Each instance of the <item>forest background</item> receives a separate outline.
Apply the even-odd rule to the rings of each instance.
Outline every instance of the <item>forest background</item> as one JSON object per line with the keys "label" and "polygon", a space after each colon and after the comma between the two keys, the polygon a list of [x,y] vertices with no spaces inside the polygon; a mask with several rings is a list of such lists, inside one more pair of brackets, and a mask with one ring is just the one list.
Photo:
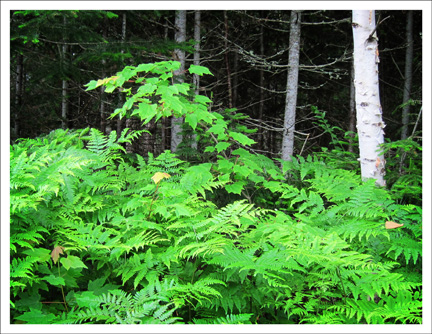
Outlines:
{"label": "forest background", "polygon": [[[286,83],[286,66],[278,69],[278,65],[285,65],[287,60],[288,27],[281,28],[277,23],[282,17],[273,18],[266,10],[260,9],[251,13],[240,11],[227,12],[230,18],[227,26],[223,11],[213,13],[206,19],[202,19],[209,28],[209,36],[202,45],[204,61],[200,64],[208,67],[215,76],[202,78],[201,85],[212,91],[213,109],[220,111],[232,107],[251,117],[250,123],[240,123],[249,127],[260,126],[258,132],[252,136],[258,143],[256,149],[272,158],[277,157],[278,148],[278,128],[283,120],[284,91]],[[297,153],[312,153],[330,145],[333,138],[317,121],[323,114],[313,112],[312,106],[325,113],[325,118],[339,135],[349,129],[349,95],[351,28],[343,20],[350,17],[349,10],[342,12],[326,13],[310,12],[312,23],[330,18],[340,22],[333,27],[305,25],[302,31],[303,44],[301,63],[306,66],[300,75]],[[81,86],[93,79],[112,75],[128,62],[132,65],[159,60],[171,59],[172,44],[166,42],[166,34],[172,37],[173,14],[170,20],[172,28],[159,28],[167,25],[167,21],[160,21],[166,12],[148,12],[145,20],[132,12],[128,13],[128,33],[131,39],[152,41],[151,45],[144,43],[136,50],[119,49],[115,52],[108,51],[102,58],[103,51],[95,49],[85,56],[85,75],[73,81],[68,98],[70,102],[68,127],[81,128],[88,126],[100,128],[108,125],[100,117],[101,95],[98,90],[86,95]],[[398,114],[401,110],[402,93],[400,88],[403,84],[402,71],[405,54],[403,47],[405,26],[405,12],[392,13],[394,19],[383,23],[379,30],[381,92],[385,120],[387,124],[386,137],[395,140],[399,138],[401,125]],[[69,75],[77,74],[76,70],[63,68],[63,64],[58,63],[55,54],[59,49],[54,47],[51,54],[42,50],[41,54],[45,54],[48,68],[44,68],[42,59],[34,58],[35,63],[27,66],[50,74],[44,82],[38,80],[32,81],[33,86],[28,90],[35,96],[27,96],[33,102],[35,97],[45,105],[38,105],[37,113],[29,108],[21,121],[20,130],[25,137],[35,137],[62,126],[58,113],[62,102],[61,89],[55,83],[69,69]],[[117,24],[98,25],[99,33],[120,37],[120,19]],[[422,77],[414,75],[412,99],[421,101]],[[164,150],[152,143],[143,142],[141,147],[133,148],[139,152],[145,147],[157,154]],[[109,115],[116,103],[108,99],[104,101]],[[262,14],[270,26],[256,25],[256,21]],[[239,74],[232,77],[233,82],[229,83],[226,74],[229,70]],[[2,111],[2,146],[4,142],[4,115]],[[423,132],[425,148],[429,144],[427,134]],[[230,47],[228,52],[224,47],[227,35]],[[188,23],[193,24],[193,14],[188,14]],[[187,47],[191,55],[194,49],[191,42]],[[244,27],[237,31],[236,19]],[[331,64],[322,68],[314,65],[325,63]],[[213,54],[204,55],[204,49],[211,50]],[[390,12],[382,11],[381,15],[384,19]],[[429,101],[423,99],[422,104],[424,109]],[[269,36],[260,41],[263,32]],[[5,91],[2,75],[2,95]],[[109,125],[112,129],[118,125],[113,123]],[[415,25],[424,21],[417,19]],[[143,27],[146,22],[154,23]],[[5,101],[2,96],[2,110]],[[228,94],[230,84],[232,93]],[[425,65],[419,62],[417,66]],[[134,15],[137,21],[133,22]]]}

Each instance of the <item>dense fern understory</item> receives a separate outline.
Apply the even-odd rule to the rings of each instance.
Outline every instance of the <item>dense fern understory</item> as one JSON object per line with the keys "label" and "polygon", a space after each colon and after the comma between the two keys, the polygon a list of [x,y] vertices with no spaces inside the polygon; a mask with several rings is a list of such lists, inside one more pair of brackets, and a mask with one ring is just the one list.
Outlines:
{"label": "dense fern understory", "polygon": [[[129,324],[188,323],[272,323],[287,324],[422,323],[421,277],[421,205],[397,204],[387,190],[378,188],[371,182],[362,182],[356,172],[335,168],[321,159],[309,157],[283,163],[282,169],[269,159],[238,148],[231,159],[191,166],[167,151],[159,156],[138,157],[132,163],[122,152],[121,143],[132,139],[137,133],[105,136],[96,130],[68,131],[58,130],[43,138],[22,141],[11,147],[11,323],[125,323]],[[390,220],[404,225],[401,229],[386,229],[384,224]],[[239,195],[235,193],[239,182],[243,186]],[[225,197],[224,205],[217,205],[220,197]]]}
{"label": "dense fern understory", "polygon": [[[137,75],[141,85],[136,94],[129,96],[123,107],[114,112],[126,116],[135,103],[141,103],[134,113],[147,123],[155,117],[185,116],[185,128],[198,132],[203,151],[193,164],[167,151],[156,157],[125,154],[123,145],[137,138],[141,133],[125,129],[118,137],[115,132],[105,135],[95,129],[73,130],[57,130],[44,137],[21,140],[11,146],[10,231],[11,266],[11,323],[18,324],[290,324],[422,324],[422,251],[421,146],[412,140],[386,144],[384,148],[388,157],[388,189],[376,187],[373,181],[363,182],[355,165],[355,155],[343,149],[343,144],[334,137],[334,149],[303,158],[298,157],[289,162],[269,159],[248,149],[253,142],[246,134],[248,130],[227,121],[225,116],[208,110],[209,99],[202,96],[188,97],[188,84],[171,84],[172,71],[179,65],[171,62],[129,67],[114,77],[92,82],[89,90],[104,84],[110,92]],[[198,66],[189,71],[202,74],[207,70]]]}

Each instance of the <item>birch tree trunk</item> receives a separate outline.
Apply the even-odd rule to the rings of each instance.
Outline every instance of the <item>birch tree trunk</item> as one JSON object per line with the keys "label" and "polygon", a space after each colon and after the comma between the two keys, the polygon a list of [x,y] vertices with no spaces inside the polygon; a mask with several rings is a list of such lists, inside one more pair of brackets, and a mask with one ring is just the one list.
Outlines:
{"label": "birch tree trunk", "polygon": [[[175,18],[175,42],[180,43],[185,42],[186,38],[186,10],[177,10]],[[176,153],[178,145],[182,142],[182,135],[181,135],[183,119],[182,117],[179,118],[173,117],[171,123],[171,151]],[[175,55],[177,59],[181,64],[180,69],[174,72],[174,77],[176,81],[180,83],[184,82],[183,76],[185,69],[185,51],[178,49],[175,50]]]}
{"label": "birch tree trunk", "polygon": [[291,160],[294,149],[294,137],[296,113],[298,83],[299,61],[300,51],[301,15],[301,11],[291,10],[290,25],[289,50],[287,88],[285,109],[284,122],[284,126],[282,142],[282,160]]}
{"label": "birch tree trunk", "polygon": [[384,133],[383,129],[385,125],[382,118],[382,108],[380,103],[378,69],[379,58],[378,47],[378,41],[376,33],[375,11],[371,10],[353,10],[352,22],[354,43],[354,63],[357,128],[359,140],[361,175],[363,179],[375,179],[377,185],[384,186],[385,164],[384,156],[378,153],[379,147],[384,141]]}
{"label": "birch tree trunk", "polygon": [[410,98],[412,85],[412,76],[413,54],[413,11],[409,10],[407,16],[406,37],[407,45],[406,49],[405,70],[404,85],[403,104],[404,104],[402,112],[402,123],[401,140],[408,138],[408,132],[409,116],[410,106],[408,102]]}

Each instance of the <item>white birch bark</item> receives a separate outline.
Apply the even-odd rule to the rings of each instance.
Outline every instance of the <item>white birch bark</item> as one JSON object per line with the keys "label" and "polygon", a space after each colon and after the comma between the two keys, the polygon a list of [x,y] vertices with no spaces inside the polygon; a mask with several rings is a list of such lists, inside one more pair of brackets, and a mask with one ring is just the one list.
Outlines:
{"label": "white birch bark", "polygon": [[[177,10],[175,18],[175,26],[176,30],[175,35],[175,41],[179,43],[186,41],[186,10]],[[171,151],[176,153],[178,145],[182,142],[182,137],[181,133],[182,129],[183,117],[178,117],[180,118],[173,117],[171,123]],[[175,81],[180,83],[184,81],[182,77],[184,75],[185,67],[185,51],[177,49],[176,48],[175,53],[176,57],[181,64],[180,69],[174,72]]]}
{"label": "white birch bark", "polygon": [[296,114],[298,79],[299,66],[300,46],[300,37],[301,15],[300,11],[293,10],[291,11],[290,26],[289,51],[287,87],[284,121],[284,126],[282,144],[282,160],[291,160],[294,149],[294,137]]}
{"label": "white birch bark", "polygon": [[357,123],[357,129],[359,140],[361,175],[363,179],[375,179],[377,185],[384,186],[385,164],[384,156],[378,153],[379,147],[384,141],[384,130],[385,125],[382,118],[382,108],[380,102],[378,68],[379,59],[378,46],[378,40],[376,34],[375,11],[371,10],[353,10],[352,20],[354,44],[354,58],[356,113]]}

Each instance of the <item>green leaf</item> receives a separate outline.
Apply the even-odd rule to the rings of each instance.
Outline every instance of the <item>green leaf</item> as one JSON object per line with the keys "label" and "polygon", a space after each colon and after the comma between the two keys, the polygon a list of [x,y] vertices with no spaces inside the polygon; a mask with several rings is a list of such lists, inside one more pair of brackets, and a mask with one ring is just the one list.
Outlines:
{"label": "green leaf", "polygon": [[100,303],[101,302],[97,301],[96,295],[92,292],[94,291],[84,291],[79,294],[76,294],[76,301],[78,306],[84,308],[88,308],[95,307],[99,306]]}
{"label": "green leaf", "polygon": [[243,189],[243,188],[247,183],[243,181],[238,181],[230,185],[226,185],[226,189],[228,193],[241,194],[241,192]]}
{"label": "green leaf", "polygon": [[56,286],[59,285],[65,286],[66,285],[65,280],[61,277],[56,276],[52,275],[44,277],[44,281],[45,280],[52,285]]}
{"label": "green leaf", "polygon": [[138,115],[142,121],[143,120],[147,124],[153,117],[157,115],[157,105],[155,104],[149,104],[144,102],[140,102],[142,103],[139,103],[138,109],[133,112],[132,115]]}
{"label": "green leaf", "polygon": [[189,69],[189,72],[192,74],[197,74],[201,76],[204,74],[206,74],[213,75],[207,67],[196,65],[191,65]]}
{"label": "green leaf", "polygon": [[150,63],[148,64],[142,64],[138,65],[136,69],[138,73],[139,72],[148,72],[152,70],[152,69],[156,67],[155,64]]}
{"label": "green leaf", "polygon": [[239,165],[235,165],[233,169],[234,173],[241,175],[245,177],[249,177],[247,176],[252,173],[252,170],[246,166]]}
{"label": "green leaf", "polygon": [[64,267],[68,270],[71,268],[87,268],[87,267],[79,258],[75,256],[70,255],[66,258],[61,258],[60,261]]}
{"label": "green leaf", "polygon": [[92,90],[98,87],[99,86],[103,85],[102,84],[98,84],[98,81],[94,80],[93,80],[88,83],[89,84],[84,85],[84,87],[87,87],[86,91]]}
{"label": "green leaf", "polygon": [[254,144],[256,142],[245,135],[241,133],[230,131],[229,132],[229,136],[233,138],[233,139],[237,141],[241,144],[246,146]]}
{"label": "green leaf", "polygon": [[226,159],[219,159],[218,162],[218,168],[221,172],[226,173],[231,172],[234,165],[235,164]]}
{"label": "green leaf", "polygon": [[192,128],[193,129],[195,130],[198,122],[197,115],[196,113],[187,113],[185,117],[185,122],[189,124]]}
{"label": "green leaf", "polygon": [[212,101],[208,97],[201,95],[195,95],[195,102],[203,104],[211,103]]}
{"label": "green leaf", "polygon": [[157,87],[155,84],[151,83],[147,83],[139,87],[137,92],[140,93],[141,96],[144,96],[149,95],[155,92],[157,88]]}
{"label": "green leaf", "polygon": [[218,139],[225,139],[226,137],[225,130],[226,132],[226,123],[218,120],[216,124],[211,127],[210,127],[208,131],[217,135],[218,135]]}
{"label": "green leaf", "polygon": [[218,153],[220,153],[222,151],[227,149],[231,144],[227,142],[219,142],[215,147]]}
{"label": "green leaf", "polygon": [[56,316],[51,313],[47,314],[42,313],[41,311],[30,307],[30,311],[23,314],[15,318],[17,319],[28,323],[29,324],[48,324],[52,323],[52,320],[56,319]]}
{"label": "green leaf", "polygon": [[36,248],[34,249],[29,249],[24,251],[23,253],[31,257],[33,257],[37,258],[39,262],[44,262],[49,261],[50,257],[50,250],[42,248]]}

